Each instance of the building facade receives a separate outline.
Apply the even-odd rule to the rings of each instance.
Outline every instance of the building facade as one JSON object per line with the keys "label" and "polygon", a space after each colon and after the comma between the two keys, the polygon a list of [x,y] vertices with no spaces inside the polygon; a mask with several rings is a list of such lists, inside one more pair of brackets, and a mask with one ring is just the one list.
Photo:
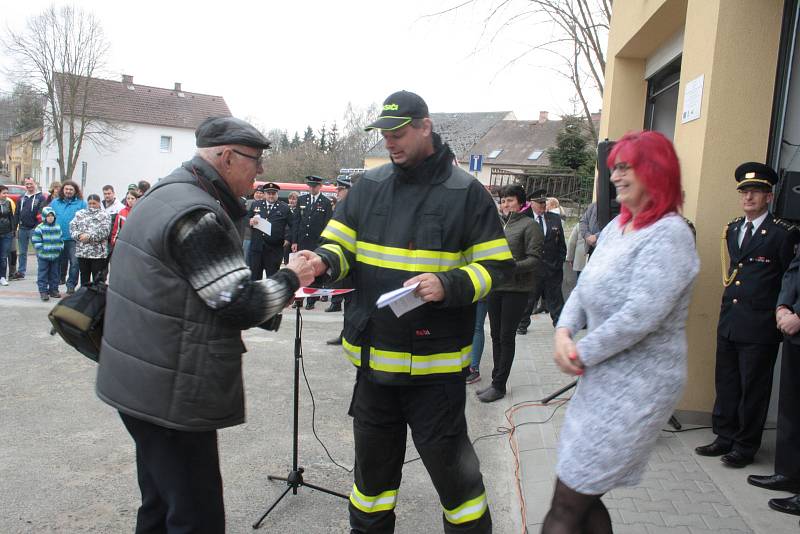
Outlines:
{"label": "building facade", "polygon": [[[795,157],[800,141],[800,80],[797,68],[797,0],[615,0],[609,37],[600,138],[617,139],[630,130],[656,129],[673,139],[680,160],[685,194],[684,215],[695,223],[702,268],[696,284],[688,322],[689,360],[689,383],[680,407],[687,411],[710,412],[714,401],[715,334],[723,288],[720,270],[720,239],[724,225],[741,212],[732,172],[744,161],[765,161],[777,167],[785,185],[795,178],[791,171],[800,171],[800,157]],[[800,203],[783,194],[788,210],[774,206],[778,216],[797,219]]]}
{"label": "building facade", "polygon": [[[204,119],[214,116],[231,116],[230,110],[222,97],[183,91],[180,82],[170,89],[134,84],[132,76],[123,75],[122,81],[94,80],[92,99],[92,114],[104,120],[111,129],[114,136],[96,144],[87,138],[82,146],[72,179],[80,185],[85,194],[94,193],[101,194],[102,186],[111,184],[121,197],[128,185],[144,179],[152,183],[166,175],[190,157],[196,149],[194,131]],[[45,127],[40,172],[42,189],[46,189],[53,180],[63,181],[58,164],[58,148],[52,128]]]}

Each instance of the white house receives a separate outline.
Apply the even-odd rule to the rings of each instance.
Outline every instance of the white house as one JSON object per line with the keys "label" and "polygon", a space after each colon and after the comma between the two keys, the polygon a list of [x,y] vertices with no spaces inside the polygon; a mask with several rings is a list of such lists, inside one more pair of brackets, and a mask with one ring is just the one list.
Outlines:
{"label": "white house", "polygon": [[[133,76],[123,75],[121,81],[94,79],[93,89],[92,114],[120,126],[118,133],[119,140],[110,148],[101,148],[84,141],[72,179],[81,185],[84,195],[92,193],[101,194],[103,185],[113,185],[119,198],[123,195],[128,185],[144,179],[154,183],[191,157],[195,150],[194,130],[206,118],[214,116],[231,116],[230,110],[222,97],[183,91],[180,83],[175,83],[174,89],[169,89],[133,84]],[[57,162],[58,149],[52,128],[46,128],[42,145],[41,170],[40,175],[42,188],[46,189],[53,180],[62,181]]]}

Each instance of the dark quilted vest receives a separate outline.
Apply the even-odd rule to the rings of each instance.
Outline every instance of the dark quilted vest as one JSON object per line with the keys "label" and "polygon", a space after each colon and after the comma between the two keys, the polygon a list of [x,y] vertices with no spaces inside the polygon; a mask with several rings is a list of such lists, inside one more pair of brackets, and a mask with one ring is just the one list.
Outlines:
{"label": "dark quilted vest", "polygon": [[224,325],[196,294],[173,261],[167,241],[173,226],[182,216],[198,208],[210,209],[235,233],[234,224],[215,199],[197,186],[196,178],[184,168],[179,168],[160,182],[138,202],[119,235],[112,258],[103,337],[97,380],[97,394],[104,401],[126,414],[169,428],[199,431],[215,429],[239,424],[244,421],[244,398],[240,356],[246,351],[242,342],[240,330]]}

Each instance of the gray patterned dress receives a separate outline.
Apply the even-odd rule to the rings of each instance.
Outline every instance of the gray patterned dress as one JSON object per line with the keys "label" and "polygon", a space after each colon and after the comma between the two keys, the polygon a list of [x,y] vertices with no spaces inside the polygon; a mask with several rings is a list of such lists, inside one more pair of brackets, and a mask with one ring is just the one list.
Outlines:
{"label": "gray patterned dress", "polygon": [[588,332],[577,344],[579,354],[586,368],[568,408],[560,438],[557,473],[560,480],[575,491],[593,495],[602,494],[618,486],[634,485],[639,482],[660,430],[668,420],[681,395],[685,383],[687,346],[685,328],[691,291],[699,266],[693,234],[681,216],[671,214],[642,229],[623,234],[616,218],[601,233],[597,246],[562,312],[558,325],[576,333],[586,324]]}

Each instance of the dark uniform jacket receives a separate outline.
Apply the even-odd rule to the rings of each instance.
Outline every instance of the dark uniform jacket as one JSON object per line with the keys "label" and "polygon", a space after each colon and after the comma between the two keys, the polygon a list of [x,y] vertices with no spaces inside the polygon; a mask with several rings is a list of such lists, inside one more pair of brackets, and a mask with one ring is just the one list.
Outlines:
{"label": "dark uniform jacket", "polygon": [[730,222],[726,227],[724,236],[730,260],[726,275],[729,282],[723,293],[717,333],[735,342],[746,343],[778,343],[782,339],[775,320],[775,311],[783,275],[792,260],[798,237],[797,231],[787,223],[768,214],[743,251],[739,249],[738,241],[740,228],[746,222],[744,217],[739,217]]}
{"label": "dark uniform jacket", "polygon": [[[372,381],[387,384],[414,384],[423,382],[460,381],[469,365],[476,301],[486,296],[500,277],[510,275],[514,265],[494,203],[482,185],[466,172],[452,165],[453,153],[434,135],[436,152],[415,168],[409,170],[390,164],[368,171],[349,193],[322,234],[326,242],[316,251],[330,267],[331,278],[336,281],[350,274],[355,290],[345,313],[343,347],[347,356]],[[427,303],[397,318],[388,306],[378,310],[375,303],[381,294],[400,288],[406,280],[425,272],[435,273],[442,282],[445,294],[444,302]]]}
{"label": "dark uniform jacket", "polygon": [[[548,211],[544,213],[544,219],[546,226],[546,233],[542,249],[542,263],[551,270],[561,270],[566,257],[566,243],[562,223],[560,216],[554,213]],[[538,220],[536,215],[532,208],[523,212],[533,219],[535,224],[538,226]]]}
{"label": "dark uniform jacket", "polygon": [[[775,307],[781,306],[785,306],[789,308],[796,314],[800,314],[800,253],[792,261],[784,275],[782,281],[781,290]],[[796,345],[800,345],[800,331],[792,337],[786,336],[784,340]]]}
{"label": "dark uniform jacket", "polygon": [[247,216],[248,219],[258,216],[265,219],[271,223],[271,234],[268,235],[253,227],[251,235],[251,250],[260,251],[264,245],[275,247],[282,247],[285,241],[290,237],[289,232],[290,210],[288,205],[282,201],[277,200],[270,209],[266,200],[256,201],[252,204]]}
{"label": "dark uniform jacket", "polygon": [[331,201],[324,195],[320,192],[315,203],[310,205],[311,199],[311,195],[307,194],[302,195],[298,198],[295,216],[294,227],[294,238],[290,240],[298,245],[298,250],[313,250],[319,246],[321,233],[331,218],[333,209]]}

